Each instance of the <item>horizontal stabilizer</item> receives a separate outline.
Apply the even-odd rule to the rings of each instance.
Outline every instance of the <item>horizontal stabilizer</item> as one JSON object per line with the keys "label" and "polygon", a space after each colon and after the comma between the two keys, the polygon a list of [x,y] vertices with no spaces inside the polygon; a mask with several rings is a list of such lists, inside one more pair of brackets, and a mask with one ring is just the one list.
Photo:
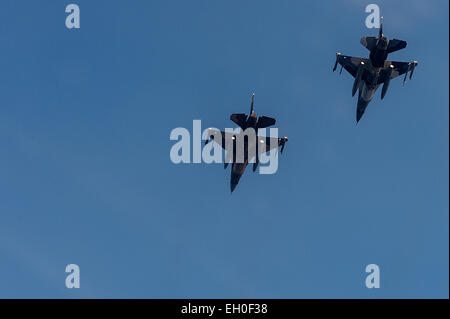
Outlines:
{"label": "horizontal stabilizer", "polygon": [[273,118],[268,117],[264,116],[260,117],[259,116],[257,123],[257,128],[265,128],[274,125],[276,122],[277,121]]}
{"label": "horizontal stabilizer", "polygon": [[239,127],[244,128],[246,123],[247,115],[243,113],[239,114],[233,114],[230,116],[230,120],[231,120],[239,126]]}
{"label": "horizontal stabilizer", "polygon": [[360,43],[370,51],[371,51],[376,48],[378,39],[375,37],[363,37],[362,39],[361,37]]}
{"label": "horizontal stabilizer", "polygon": [[390,53],[400,50],[406,47],[407,46],[407,42],[402,40],[394,39],[392,40],[390,40],[388,45],[387,52]]}

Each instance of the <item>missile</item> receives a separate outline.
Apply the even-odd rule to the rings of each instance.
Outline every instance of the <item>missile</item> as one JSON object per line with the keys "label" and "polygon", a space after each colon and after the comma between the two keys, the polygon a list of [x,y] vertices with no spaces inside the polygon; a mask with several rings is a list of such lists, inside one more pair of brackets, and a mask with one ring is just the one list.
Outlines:
{"label": "missile", "polygon": [[413,64],[412,68],[411,66],[410,78],[411,80],[413,75],[416,65],[417,67],[418,62],[416,61],[414,61]]}
{"label": "missile", "polygon": [[282,145],[280,153],[282,154],[285,146],[285,144],[288,140],[288,138],[286,137],[282,138],[281,139],[280,144]]}
{"label": "missile", "polygon": [[383,99],[384,98],[389,86],[391,78],[392,73],[394,66],[391,64],[386,76],[387,78],[384,83],[382,89],[381,95],[381,99]]}
{"label": "missile", "polygon": [[337,54],[336,52],[336,60],[335,64],[333,68],[333,73],[336,69],[338,64],[338,58],[340,55],[339,51]]}
{"label": "missile", "polygon": [[390,83],[390,76],[384,83],[382,88],[381,99],[383,99],[384,98]]}

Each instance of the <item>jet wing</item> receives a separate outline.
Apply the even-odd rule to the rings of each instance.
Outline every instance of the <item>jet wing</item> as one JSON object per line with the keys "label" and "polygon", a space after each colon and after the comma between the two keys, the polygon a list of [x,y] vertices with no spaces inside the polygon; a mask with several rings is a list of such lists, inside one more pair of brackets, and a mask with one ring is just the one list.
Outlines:
{"label": "jet wing", "polygon": [[212,138],[214,142],[215,142],[220,145],[223,149],[227,150],[227,142],[231,141],[233,136],[237,134],[234,133],[221,131],[210,129],[208,129],[208,138]]}
{"label": "jet wing", "polygon": [[277,148],[282,145],[283,141],[283,138],[265,137],[257,136],[258,141],[259,145],[258,147],[259,153],[268,152],[273,149]]}
{"label": "jet wing", "polygon": [[[360,65],[362,61],[366,65],[370,64],[368,59],[366,59],[357,57],[347,56],[339,54],[338,53],[336,62],[338,63],[344,68],[354,77],[356,77],[359,65]],[[364,79],[364,75],[363,73],[363,77]]]}
{"label": "jet wing", "polygon": [[[390,79],[393,79],[408,72],[413,70],[417,64],[417,62],[416,61],[412,62],[403,62],[389,61],[385,61],[385,63],[384,67],[382,71],[382,75],[379,78],[378,83],[380,84],[386,81],[389,74],[390,72]],[[392,69],[392,71],[389,70]]]}
{"label": "jet wing", "polygon": [[[212,137],[214,141],[220,145],[224,150],[229,150],[231,147],[231,142],[234,136],[239,135],[231,132],[217,131],[219,130],[208,129],[208,137]],[[265,137],[257,136],[258,146],[259,153],[269,152],[271,150],[277,148],[283,144],[283,138]],[[255,142],[249,141],[248,147],[250,148],[254,147],[256,140]]]}
{"label": "jet wing", "polygon": [[387,53],[391,53],[402,49],[406,47],[407,46],[407,42],[402,40],[394,39],[393,39],[389,41],[387,49]]}

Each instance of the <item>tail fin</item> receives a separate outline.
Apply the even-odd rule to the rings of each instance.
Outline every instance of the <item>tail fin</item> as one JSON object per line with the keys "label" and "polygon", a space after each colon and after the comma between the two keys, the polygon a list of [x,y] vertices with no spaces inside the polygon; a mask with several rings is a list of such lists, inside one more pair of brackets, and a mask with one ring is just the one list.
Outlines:
{"label": "tail fin", "polygon": [[377,47],[378,40],[382,38],[384,36],[383,33],[383,17],[381,17],[380,20],[380,24],[378,38],[376,37],[365,37],[361,38],[360,43],[370,51],[371,51]]}
{"label": "tail fin", "polygon": [[253,112],[254,104],[254,98],[255,94],[253,92],[252,96],[252,100],[251,105],[250,116]]}
{"label": "tail fin", "polygon": [[379,39],[383,37],[383,17],[381,17],[380,20],[379,37],[378,35]]}

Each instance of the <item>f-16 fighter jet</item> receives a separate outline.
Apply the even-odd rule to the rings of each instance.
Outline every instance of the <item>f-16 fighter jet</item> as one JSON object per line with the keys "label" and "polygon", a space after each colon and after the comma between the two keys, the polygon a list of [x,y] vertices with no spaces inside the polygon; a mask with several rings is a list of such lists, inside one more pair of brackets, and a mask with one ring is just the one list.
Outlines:
{"label": "f-16 fighter jet", "polygon": [[289,138],[265,137],[257,136],[258,128],[265,128],[274,124],[276,120],[265,116],[257,117],[253,110],[254,98],[254,93],[252,96],[251,108],[249,116],[245,114],[231,114],[230,119],[241,127],[241,132],[237,133],[220,131],[212,129],[208,129],[208,140],[206,140],[205,145],[209,142],[210,139],[219,144],[227,153],[224,168],[226,169],[229,163],[232,162],[230,188],[232,193],[235,189],[249,162],[253,162],[253,171],[254,173],[259,163],[260,155],[281,146],[281,154]]}
{"label": "f-16 fighter jet", "polygon": [[410,80],[418,63],[417,61],[409,62],[395,62],[387,60],[388,54],[405,48],[407,44],[405,41],[395,39],[389,40],[383,34],[383,18],[381,18],[381,23],[378,37],[362,37],[360,43],[370,51],[369,59],[342,55],[339,53],[336,54],[336,61],[332,72],[336,70],[338,62],[341,66],[341,71],[343,67],[355,78],[352,91],[353,97],[358,89],[358,99],[356,117],[357,123],[360,120],[379,85],[383,84],[381,95],[382,100],[386,93],[391,80],[405,73],[403,84],[405,83],[408,72],[410,72]]}

